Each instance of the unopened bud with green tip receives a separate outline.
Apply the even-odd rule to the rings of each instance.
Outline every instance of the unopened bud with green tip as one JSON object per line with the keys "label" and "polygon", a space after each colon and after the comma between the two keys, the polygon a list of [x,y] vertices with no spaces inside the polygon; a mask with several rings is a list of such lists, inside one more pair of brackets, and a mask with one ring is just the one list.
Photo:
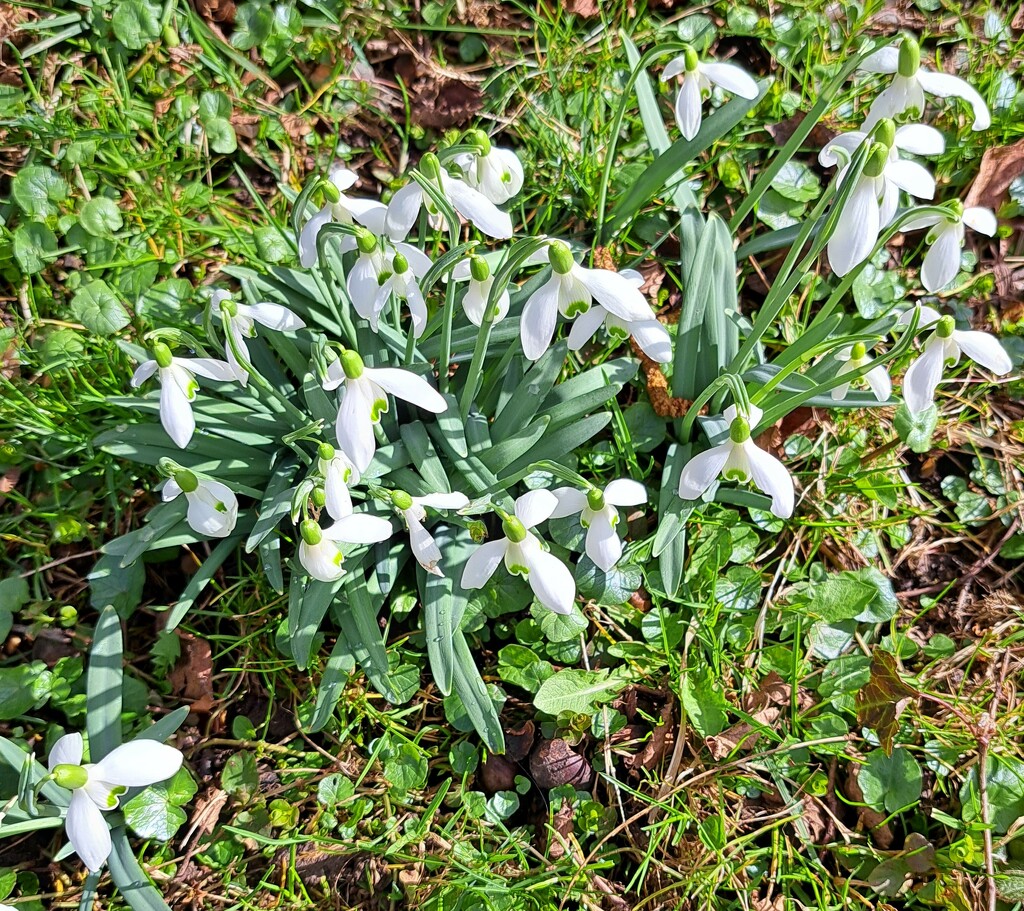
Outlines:
{"label": "unopened bud with green tip", "polygon": [[62,605],[58,612],[58,621],[63,628],[68,628],[76,624],[78,617],[77,609],[71,605]]}
{"label": "unopened bud with green tip", "polygon": [[371,254],[376,250],[378,245],[375,237],[369,230],[359,227],[355,233],[356,242],[359,252],[365,254]]}
{"label": "unopened bud with green tip", "polygon": [[902,77],[907,78],[912,77],[917,73],[920,66],[920,46],[914,38],[907,36],[902,41],[899,49],[898,66],[898,74]]}
{"label": "unopened bud with green tip", "polygon": [[480,155],[485,156],[489,154],[491,150],[491,143],[487,134],[482,129],[475,129],[468,132],[466,135],[467,142],[477,147]]}
{"label": "unopened bud with green tip", "polygon": [[341,365],[346,377],[351,380],[357,379],[363,374],[364,364],[359,354],[355,350],[347,349],[341,353],[340,358]]}
{"label": "unopened bud with green tip", "polygon": [[225,297],[220,302],[219,306],[221,312],[231,318],[237,317],[238,311],[237,303],[229,297]]}
{"label": "unopened bud with green tip", "polygon": [[300,532],[303,539],[308,546],[317,546],[322,540],[322,531],[318,523],[312,520],[307,519],[302,522],[300,526]]}
{"label": "unopened bud with green tip", "polygon": [[733,443],[738,445],[746,442],[751,436],[751,429],[746,418],[741,415],[737,415],[732,422],[730,426],[730,439]]}
{"label": "unopened bud with green tip", "polygon": [[407,258],[400,253],[396,253],[392,261],[393,270],[395,274],[401,275],[408,271],[409,265]]}
{"label": "unopened bud with green tip", "polygon": [[880,142],[876,142],[872,144],[864,170],[864,174],[869,177],[874,178],[881,176],[889,160],[890,148]]}
{"label": "unopened bud with green tip", "polygon": [[88,771],[80,765],[66,764],[62,763],[55,766],[50,774],[53,780],[59,787],[71,790],[77,790],[84,787],[88,781]]}
{"label": "unopened bud with green tip", "polygon": [[504,516],[502,524],[503,532],[508,540],[514,544],[522,543],[526,538],[528,533],[522,522],[514,516]]}
{"label": "unopened bud with green tip", "polygon": [[427,177],[432,180],[436,180],[439,178],[441,169],[439,160],[435,154],[431,152],[427,152],[422,157],[420,161],[419,170]]}
{"label": "unopened bud with green tip", "polygon": [[165,369],[171,366],[173,357],[170,348],[165,344],[161,342],[154,343],[152,351],[153,357],[160,369]]}
{"label": "unopened bud with green tip", "polygon": [[486,281],[490,274],[490,269],[489,265],[484,257],[475,254],[470,257],[470,270],[473,280],[480,282]]}
{"label": "unopened bud with green tip", "polygon": [[400,490],[393,490],[391,493],[391,500],[395,507],[403,511],[410,509],[413,505],[413,499],[407,492]]}
{"label": "unopened bud with green tip", "polygon": [[946,204],[951,213],[952,217],[958,220],[961,219],[964,213],[964,204],[959,200],[952,200]]}
{"label": "unopened bud with green tip", "polygon": [[311,491],[311,501],[316,509],[323,509],[326,504],[326,493],[324,487],[318,486]]}
{"label": "unopened bud with green tip", "polygon": [[867,351],[865,344],[862,342],[856,342],[851,349],[850,359],[853,361],[858,361],[862,360],[866,357]]}
{"label": "unopened bud with green tip", "polygon": [[575,263],[572,253],[568,246],[561,242],[555,241],[550,244],[548,252],[548,258],[554,272],[563,275],[569,273],[572,269]]}

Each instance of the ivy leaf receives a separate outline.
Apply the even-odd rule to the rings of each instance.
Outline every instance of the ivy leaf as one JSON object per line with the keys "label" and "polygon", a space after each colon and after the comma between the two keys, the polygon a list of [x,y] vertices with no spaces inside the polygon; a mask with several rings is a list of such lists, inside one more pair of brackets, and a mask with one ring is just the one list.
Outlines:
{"label": "ivy leaf", "polygon": [[771,183],[771,187],[787,199],[799,202],[807,202],[818,197],[821,191],[818,179],[810,168],[805,164],[792,160],[781,168]]}
{"label": "ivy leaf", "polygon": [[901,404],[897,410],[894,420],[894,426],[901,440],[915,453],[925,453],[931,449],[931,443],[938,419],[938,409],[934,404],[926,410],[917,414],[911,414],[905,404]]}
{"label": "ivy leaf", "polygon": [[97,335],[112,335],[127,326],[130,321],[129,315],[111,288],[103,280],[94,280],[77,291],[71,302],[72,314],[90,331]]}
{"label": "ivy leaf", "polygon": [[919,691],[905,683],[899,674],[894,655],[881,649],[876,649],[873,654],[868,684],[857,692],[855,701],[859,724],[872,728],[878,736],[881,747],[887,756],[892,756],[894,739],[899,727],[899,716],[919,695]]}
{"label": "ivy leaf", "polygon": [[188,819],[181,807],[196,793],[197,785],[187,770],[181,769],[170,781],[150,786],[124,804],[123,809],[126,822],[140,837],[167,841],[173,838],[179,828]]}

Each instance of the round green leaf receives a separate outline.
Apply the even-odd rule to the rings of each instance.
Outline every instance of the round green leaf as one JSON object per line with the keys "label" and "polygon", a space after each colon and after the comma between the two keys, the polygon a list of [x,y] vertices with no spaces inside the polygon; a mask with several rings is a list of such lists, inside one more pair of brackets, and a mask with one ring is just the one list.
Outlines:
{"label": "round green leaf", "polygon": [[37,274],[56,257],[57,239],[53,232],[43,223],[33,221],[20,224],[14,232],[13,245],[14,256],[22,272],[27,275]]}
{"label": "round green leaf", "polygon": [[233,128],[227,119],[217,117],[206,121],[204,125],[210,147],[215,152],[221,154],[229,154],[235,151],[237,147],[237,139]]}
{"label": "round green leaf", "polygon": [[77,292],[71,302],[72,314],[91,332],[98,335],[111,335],[126,327],[131,319],[117,297],[107,284],[101,280],[95,280],[86,285]]}
{"label": "round green leaf", "polygon": [[29,166],[21,169],[12,181],[11,194],[21,210],[27,215],[34,218],[44,218],[58,214],[58,204],[69,196],[69,188],[65,180],[52,169],[44,166]]}
{"label": "round green leaf", "polygon": [[79,218],[82,227],[90,234],[97,237],[108,237],[121,228],[123,221],[121,213],[114,201],[105,197],[97,197],[86,202],[82,208]]}

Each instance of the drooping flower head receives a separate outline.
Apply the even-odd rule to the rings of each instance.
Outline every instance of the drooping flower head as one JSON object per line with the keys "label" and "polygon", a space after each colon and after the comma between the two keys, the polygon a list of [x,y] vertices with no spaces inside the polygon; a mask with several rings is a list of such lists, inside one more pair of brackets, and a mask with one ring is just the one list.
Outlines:
{"label": "drooping flower head", "polygon": [[603,572],[610,572],[622,556],[622,542],[616,530],[620,517],[616,507],[635,506],[646,502],[647,496],[645,487],[632,479],[618,479],[609,483],[603,490],[593,487],[586,491],[570,487],[559,488],[553,491],[559,502],[550,518],[561,518],[576,514],[580,515],[581,525],[587,529],[585,553]]}
{"label": "drooping flower head", "polygon": [[756,98],[759,92],[757,84],[752,77],[736,64],[700,61],[694,48],[687,48],[682,55],[672,60],[664,69],[660,80],[667,81],[677,76],[683,76],[675,105],[675,113],[683,136],[690,141],[698,134],[702,120],[702,92],[711,90],[712,85],[717,84],[725,90],[750,100]]}
{"label": "drooping flower head", "polygon": [[971,106],[974,116],[973,129],[978,132],[991,126],[991,118],[987,105],[975,89],[957,76],[921,69],[920,48],[915,38],[906,35],[898,46],[885,47],[866,58],[859,67],[866,72],[894,75],[892,83],[875,98],[864,125],[864,130],[869,130],[883,118],[894,118],[905,112],[914,111],[919,115],[924,113],[926,93],[939,98],[955,97],[964,100]]}
{"label": "drooping flower head", "polygon": [[301,539],[298,548],[299,561],[310,576],[321,582],[335,582],[344,575],[344,555],[340,544],[372,544],[387,540],[392,535],[392,526],[386,519],[366,513],[352,513],[337,520],[328,528],[321,528],[318,522],[311,519],[304,520],[300,526]]}
{"label": "drooping flower head", "polygon": [[71,845],[90,871],[98,872],[109,857],[112,847],[110,831],[103,814],[117,807],[121,796],[131,787],[144,787],[171,778],[181,768],[183,757],[180,751],[157,741],[140,738],[117,747],[98,762],[82,764],[84,745],[81,733],[66,734],[54,744],[48,759],[49,775],[58,786],[72,791],[64,826]]}
{"label": "drooping flower head", "polygon": [[487,134],[480,130],[475,130],[467,137],[477,150],[461,152],[454,156],[453,161],[460,170],[467,186],[480,192],[495,205],[501,205],[519,194],[524,182],[524,174],[522,165],[513,150],[493,146]]}
{"label": "drooping flower head", "polygon": [[[462,299],[462,306],[467,316],[474,325],[481,326],[485,318],[487,305],[495,278],[487,261],[483,256],[472,255],[456,264],[450,276],[455,281],[468,281],[469,285]],[[495,303],[492,315],[492,323],[500,322],[507,315],[510,305],[510,296],[507,287],[502,290]]]}
{"label": "drooping flower head", "polygon": [[991,209],[980,207],[964,207],[958,200],[948,204],[952,214],[945,216],[934,214],[909,219],[902,227],[903,232],[931,228],[925,240],[928,248],[921,271],[922,284],[929,292],[936,292],[947,286],[955,277],[959,269],[965,234],[965,225],[980,233],[990,237],[995,234],[998,226],[995,214]]}
{"label": "drooping flower head", "polygon": [[525,577],[538,601],[554,613],[569,614],[575,601],[576,587],[573,574],[559,559],[548,552],[539,538],[530,530],[550,517],[558,505],[558,499],[548,490],[533,490],[516,499],[514,515],[503,515],[503,539],[482,543],[466,561],[460,585],[465,589],[477,589],[483,587],[503,561],[508,572]]}
{"label": "drooping flower head", "polygon": [[418,497],[414,497],[402,490],[395,490],[390,493],[391,503],[402,515],[408,529],[412,551],[420,565],[429,573],[441,577],[445,576],[439,565],[442,556],[441,551],[430,532],[424,525],[427,507],[438,510],[460,509],[468,505],[469,499],[460,492],[430,494]]}
{"label": "drooping flower head", "polygon": [[209,302],[210,313],[221,319],[225,328],[225,355],[234,377],[244,387],[249,383],[249,371],[239,360],[239,354],[247,364],[251,364],[246,340],[255,336],[257,323],[277,331],[293,332],[305,327],[304,321],[287,308],[278,304],[263,302],[250,305],[234,301],[230,293],[221,289],[215,289],[210,293]]}
{"label": "drooping flower head", "polygon": [[173,356],[165,343],[158,342],[152,347],[153,358],[140,364],[132,377],[131,385],[136,388],[156,373],[161,387],[159,414],[163,427],[174,443],[183,449],[187,447],[195,431],[195,420],[191,407],[199,387],[195,379],[197,375],[219,382],[232,382],[235,378],[234,371],[227,362],[208,358],[182,358]]}
{"label": "drooping flower head", "polygon": [[345,192],[355,184],[358,178],[354,172],[340,167],[332,170],[327,181],[320,183],[326,200],[325,205],[303,225],[299,238],[299,250],[300,264],[307,268],[313,265],[318,259],[317,238],[321,228],[328,223],[351,224],[356,221],[363,224],[372,223],[374,216],[382,221],[386,207],[379,201],[346,196]]}
{"label": "drooping flower head", "polygon": [[352,504],[350,488],[359,482],[359,473],[352,461],[342,452],[323,442],[318,449],[318,459],[317,466],[324,479],[325,505],[329,515],[336,520],[352,513]]}
{"label": "drooping flower head", "polygon": [[[1012,371],[1012,361],[1002,345],[991,335],[982,331],[956,330],[953,316],[943,316],[931,307],[919,305],[919,328],[934,326],[934,330],[922,345],[922,353],[909,367],[903,379],[902,391],[908,410],[913,414],[925,411],[933,404],[935,392],[945,367],[957,365],[961,352],[999,377]],[[910,310],[901,315],[900,323],[909,324],[915,311]]]}
{"label": "drooping flower head", "polygon": [[729,425],[729,436],[726,441],[693,457],[683,468],[678,489],[679,496],[684,499],[693,500],[700,498],[718,478],[743,482],[751,482],[772,499],[771,512],[782,519],[792,516],[795,500],[794,481],[785,466],[775,457],[756,446],[751,433],[764,415],[760,408],[750,405],[746,415],[739,414],[734,404],[725,409],[724,416]]}
{"label": "drooping flower head", "polygon": [[[873,359],[867,355],[867,348],[863,343],[859,342],[851,346],[844,347],[835,353],[835,357],[840,363],[837,375],[841,376],[864,367],[872,363]],[[885,402],[891,397],[892,391],[891,379],[884,365],[878,365],[867,371],[862,378],[870,388],[879,402]],[[831,398],[837,402],[845,401],[850,387],[850,383],[844,383],[831,391]]]}
{"label": "drooping flower head", "polygon": [[219,538],[228,536],[234,528],[237,521],[238,503],[235,493],[222,482],[198,475],[194,472],[177,465],[167,468],[170,475],[162,490],[162,501],[168,502],[183,494],[187,502],[186,518],[190,527],[199,534]]}

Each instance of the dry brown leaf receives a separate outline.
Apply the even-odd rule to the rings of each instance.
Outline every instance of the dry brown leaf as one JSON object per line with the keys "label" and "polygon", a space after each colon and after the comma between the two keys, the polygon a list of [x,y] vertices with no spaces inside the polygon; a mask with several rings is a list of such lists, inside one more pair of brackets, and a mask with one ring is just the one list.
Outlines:
{"label": "dry brown leaf", "polygon": [[172,691],[175,695],[191,701],[191,711],[197,713],[209,712],[213,708],[214,700],[212,681],[213,668],[211,647],[208,642],[193,635],[179,630],[175,632],[179,638],[181,649],[181,655],[178,662],[169,675]]}
{"label": "dry brown leaf", "polygon": [[980,206],[998,210],[1003,198],[1012,182],[1024,173],[1024,139],[1011,145],[990,148],[984,152],[978,173],[964,201],[965,207]]}
{"label": "dry brown leaf", "polygon": [[14,490],[21,476],[21,470],[16,467],[10,467],[0,478],[0,496],[7,494]]}

